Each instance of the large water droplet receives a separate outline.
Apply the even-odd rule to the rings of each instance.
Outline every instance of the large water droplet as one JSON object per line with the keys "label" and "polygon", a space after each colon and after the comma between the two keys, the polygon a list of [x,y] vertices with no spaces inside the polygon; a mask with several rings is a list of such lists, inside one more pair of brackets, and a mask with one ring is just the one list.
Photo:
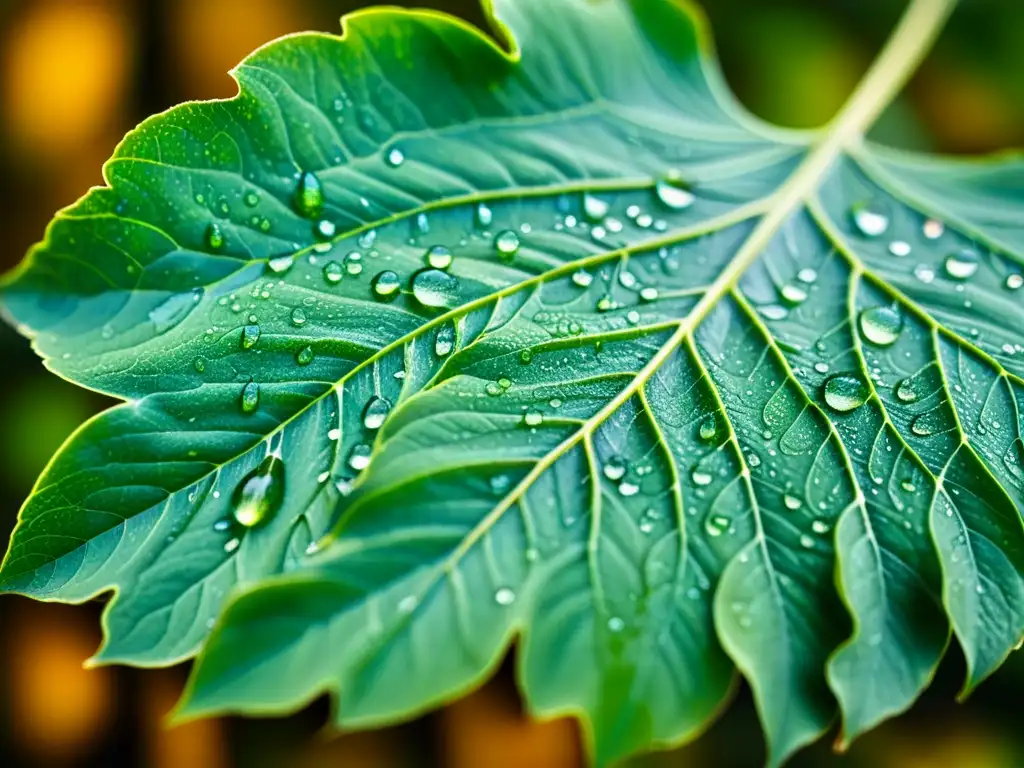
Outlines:
{"label": "large water droplet", "polygon": [[898,399],[903,402],[909,403],[918,400],[919,394],[916,381],[911,377],[901,381],[897,386],[895,392]]}
{"label": "large water droplet", "polygon": [[291,314],[291,320],[292,324],[298,327],[304,325],[307,321],[307,317],[305,311],[301,308],[295,308]]}
{"label": "large water droplet", "polygon": [[807,299],[808,295],[806,290],[800,286],[792,284],[785,284],[780,290],[780,294],[782,298],[787,304],[794,305],[798,305]]}
{"label": "large water droplet", "polygon": [[252,324],[244,326],[241,338],[241,345],[243,349],[250,349],[258,343],[261,333],[260,325]]}
{"label": "large water droplet", "polygon": [[890,223],[890,214],[886,205],[879,201],[866,201],[854,205],[851,209],[850,214],[855,227],[863,236],[871,238],[878,237],[886,232]]}
{"label": "large water droplet", "polygon": [[206,231],[206,244],[210,250],[218,251],[224,247],[225,243],[225,237],[222,229],[219,224],[214,222],[209,225]]}
{"label": "large water droplet", "polygon": [[850,412],[863,405],[869,395],[869,390],[866,384],[860,379],[854,376],[846,374],[837,374],[826,380],[824,387],[824,396],[827,406],[838,412]]}
{"label": "large water droplet", "polygon": [[308,218],[316,218],[322,210],[325,202],[323,187],[318,177],[313,172],[305,172],[300,176],[295,195],[295,203],[298,210],[302,215]]}
{"label": "large water droplet", "polygon": [[451,265],[453,261],[453,253],[447,248],[440,245],[435,245],[428,250],[425,257],[428,265],[433,268],[440,270],[447,270]]}
{"label": "large water droplet", "polygon": [[414,275],[412,283],[413,296],[423,306],[433,308],[440,308],[454,306],[458,301],[458,279],[441,270],[429,268],[420,271]]}
{"label": "large water droplet", "polygon": [[284,498],[284,485],[285,479],[283,462],[277,456],[267,456],[259,466],[242,480],[236,489],[233,498],[233,516],[237,523],[247,528],[251,528],[268,520],[279,508]]}
{"label": "large water droplet", "polygon": [[368,430],[377,430],[383,425],[389,414],[392,407],[391,403],[386,399],[375,395],[367,404],[364,410],[363,417],[363,421],[364,427]]}
{"label": "large water droplet", "polygon": [[269,271],[275,274],[283,274],[287,272],[294,266],[295,260],[293,254],[289,254],[270,258],[267,262],[267,267]]}
{"label": "large water droplet", "polygon": [[901,333],[903,322],[903,317],[895,308],[888,306],[879,306],[863,310],[858,318],[861,332],[868,341],[878,346],[890,346],[895,342]]}
{"label": "large water droplet", "polygon": [[971,277],[978,271],[980,264],[980,258],[977,253],[969,249],[962,249],[949,254],[945,259],[944,266],[947,275],[954,280],[965,280]]}
{"label": "large water droplet", "polygon": [[243,387],[240,402],[243,413],[253,413],[259,408],[260,390],[259,385],[254,382],[249,382]]}
{"label": "large water droplet", "polygon": [[504,230],[495,237],[494,245],[500,257],[506,260],[510,259],[518,252],[520,245],[520,240],[517,234],[511,230]]}
{"label": "large water droplet", "polygon": [[396,272],[390,270],[386,270],[381,272],[373,279],[372,288],[375,297],[381,300],[390,300],[396,298],[400,290],[400,278]]}
{"label": "large water droplet", "polygon": [[678,173],[673,172],[657,182],[655,188],[656,195],[661,203],[672,210],[681,210],[689,207],[695,202],[695,196],[685,182]]}
{"label": "large water droplet", "polygon": [[1004,285],[1009,290],[1015,291],[1024,286],[1024,277],[1019,273],[1012,273],[1006,277]]}
{"label": "large water droplet", "polygon": [[912,433],[923,438],[935,434],[938,420],[942,418],[933,413],[924,413],[916,416],[910,423],[910,429]]}

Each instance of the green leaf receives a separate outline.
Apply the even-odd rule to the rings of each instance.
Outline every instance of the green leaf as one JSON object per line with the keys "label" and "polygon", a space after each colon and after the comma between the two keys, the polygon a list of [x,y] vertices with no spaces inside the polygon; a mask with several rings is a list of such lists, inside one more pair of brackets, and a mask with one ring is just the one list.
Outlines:
{"label": "green leaf", "polygon": [[182,713],[283,712],[332,690],[341,726],[369,726],[413,715],[479,684],[518,637],[520,682],[532,713],[580,715],[597,762],[696,737],[727,701],[738,668],[751,684],[775,765],[843,717],[842,743],[909,706],[929,682],[953,631],[969,663],[965,693],[996,669],[1024,634],[1024,444],[1017,400],[1024,377],[1021,325],[1024,160],[952,161],[894,153],[861,137],[919,62],[950,8],[939,0],[917,0],[843,111],[818,133],[781,132],[747,116],[724,90],[695,11],[666,0],[496,0],[492,18],[512,52],[447,15],[386,9],[346,17],[345,36],[299,35],[264,46],[235,71],[241,94],[231,101],[185,105],[148,121],[126,138],[106,168],[107,184],[61,214],[2,293],[7,310],[58,375],[127,400],[84,426],[56,456],[24,508],[0,575],[4,590],[74,602],[114,589],[98,661],[161,665],[201,653]]}

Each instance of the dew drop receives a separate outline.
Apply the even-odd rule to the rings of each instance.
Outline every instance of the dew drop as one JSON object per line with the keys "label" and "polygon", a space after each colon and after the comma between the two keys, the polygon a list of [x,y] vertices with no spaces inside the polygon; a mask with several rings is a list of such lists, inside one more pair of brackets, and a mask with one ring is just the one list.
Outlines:
{"label": "dew drop", "polygon": [[284,487],[285,479],[283,462],[277,456],[267,456],[259,466],[244,478],[236,488],[232,501],[232,514],[237,523],[246,528],[251,528],[268,520],[279,508],[284,498]]}
{"label": "dew drop", "polygon": [[377,430],[383,425],[391,410],[392,406],[390,402],[386,399],[378,396],[373,396],[368,402],[363,413],[363,425],[368,430]]}
{"label": "dew drop", "polygon": [[588,287],[592,284],[593,276],[585,270],[581,269],[572,274],[572,282],[579,287],[584,288]]}
{"label": "dew drop", "polygon": [[520,240],[517,234],[511,230],[504,230],[495,237],[494,245],[500,257],[505,260],[509,260],[518,252],[520,245]]}
{"label": "dew drop", "polygon": [[912,492],[916,491],[916,486],[910,479],[906,479],[901,481],[900,485],[903,490],[907,492]]}
{"label": "dew drop", "polygon": [[388,152],[386,160],[388,165],[393,168],[399,167],[405,161],[405,156],[401,149],[395,147]]}
{"label": "dew drop", "polygon": [[492,493],[499,496],[505,495],[511,487],[511,478],[507,475],[496,475],[491,478],[489,483]]}
{"label": "dew drop", "polygon": [[305,311],[301,308],[295,308],[291,314],[291,320],[292,324],[298,327],[304,325],[307,321],[307,317]]}
{"label": "dew drop", "polygon": [[624,497],[631,497],[636,495],[640,490],[640,486],[633,482],[624,480],[619,484],[618,489],[619,494]]}
{"label": "dew drop", "polygon": [[434,352],[437,357],[443,358],[450,354],[455,344],[455,329],[453,324],[448,324],[440,328],[435,338]]}
{"label": "dew drop", "polygon": [[702,421],[698,429],[699,436],[702,441],[710,443],[716,440],[718,433],[718,426],[715,414],[708,414]]}
{"label": "dew drop", "polygon": [[543,415],[540,411],[534,410],[529,410],[524,416],[523,422],[526,426],[533,427],[540,426],[543,422]]}
{"label": "dew drop", "polygon": [[814,548],[815,544],[813,539],[807,534],[802,534],[799,539],[799,542],[802,547],[806,549],[810,549]]}
{"label": "dew drop", "polygon": [[929,240],[935,240],[942,236],[945,230],[945,226],[942,222],[935,219],[927,219],[922,226],[922,232],[924,237]]}
{"label": "dew drop", "polygon": [[949,254],[944,261],[944,266],[946,273],[951,279],[958,280],[965,280],[971,277],[978,271],[980,264],[980,258],[977,253],[969,249],[962,249]]}
{"label": "dew drop", "polygon": [[295,203],[299,213],[308,218],[316,218],[322,210],[325,202],[323,187],[318,177],[313,172],[305,172],[300,176],[295,195]]}
{"label": "dew drop", "polygon": [[649,286],[641,289],[639,294],[641,301],[650,302],[656,301],[659,297],[659,292],[657,288]]}
{"label": "dew drop", "polygon": [[891,242],[888,247],[888,250],[891,255],[898,257],[905,257],[911,253],[911,247],[908,242],[896,240]]}
{"label": "dew drop", "polygon": [[400,278],[396,272],[389,270],[385,270],[376,275],[372,282],[372,289],[375,297],[380,300],[392,300],[397,296],[400,290]]}
{"label": "dew drop", "polygon": [[213,530],[219,532],[224,532],[230,529],[231,525],[231,521],[227,519],[220,519],[213,524]]}
{"label": "dew drop", "polygon": [[296,358],[298,365],[302,366],[306,366],[312,363],[315,358],[315,353],[311,346],[306,346],[297,353]]}
{"label": "dew drop", "polygon": [[791,284],[785,284],[780,290],[780,295],[785,302],[791,305],[798,305],[807,299],[808,295],[805,289],[799,286]]}
{"label": "dew drop", "polygon": [[519,357],[522,364],[528,364],[532,362],[533,356],[533,351],[527,348],[520,351]]}
{"label": "dew drop", "polygon": [[412,281],[412,289],[414,298],[423,306],[431,308],[441,308],[455,305],[458,300],[458,279],[441,270],[430,268],[419,271],[415,274]]}
{"label": "dew drop", "polygon": [[817,534],[822,535],[828,532],[830,528],[828,523],[825,520],[817,519],[812,522],[812,531]]}
{"label": "dew drop", "polygon": [[619,633],[625,628],[625,624],[624,620],[616,616],[608,619],[607,625],[609,630],[614,633]]}
{"label": "dew drop", "polygon": [[712,475],[705,471],[695,468],[691,473],[692,482],[699,487],[704,487],[710,485],[713,479]]}
{"label": "dew drop", "polygon": [[802,500],[790,494],[785,494],[783,498],[784,504],[787,509],[793,511],[799,510],[803,505]]}
{"label": "dew drop", "polygon": [[913,434],[923,437],[931,436],[935,432],[934,421],[934,417],[927,413],[916,415],[910,424],[910,429]]}
{"label": "dew drop", "polygon": [[484,202],[477,205],[475,216],[477,225],[482,228],[490,226],[493,220],[493,212]]}
{"label": "dew drop", "polygon": [[330,284],[337,284],[343,279],[344,273],[342,265],[336,261],[331,261],[324,266],[323,271],[323,275],[326,282]]}
{"label": "dew drop", "polygon": [[225,543],[223,548],[225,552],[229,554],[232,553],[238,549],[240,545],[240,540],[236,537],[230,539]]}
{"label": "dew drop", "polygon": [[289,271],[294,265],[295,260],[292,254],[270,258],[267,263],[267,268],[275,274],[283,274]]}
{"label": "dew drop", "polygon": [[868,341],[878,346],[890,346],[897,340],[902,330],[903,320],[902,316],[895,308],[888,306],[879,306],[864,310],[860,313],[859,322],[861,332]]}
{"label": "dew drop", "polygon": [[217,251],[223,248],[225,244],[225,237],[222,229],[219,224],[214,222],[209,225],[206,231],[206,245],[212,250]]}
{"label": "dew drop", "polygon": [[935,278],[935,271],[930,266],[923,264],[919,264],[914,268],[913,273],[918,280],[926,284],[929,284],[933,282]]}
{"label": "dew drop", "polygon": [[691,206],[695,201],[695,196],[685,182],[677,172],[672,172],[656,183],[655,192],[658,199],[663,205],[673,210],[682,210]]}
{"label": "dew drop", "polygon": [[626,464],[622,458],[617,456],[612,456],[607,460],[603,466],[603,474],[608,480],[615,481],[621,480],[624,476],[627,470]]}
{"label": "dew drop", "polygon": [[723,515],[715,514],[709,514],[705,521],[704,527],[707,534],[712,537],[716,538],[727,532],[731,524],[731,519]]}
{"label": "dew drop", "polygon": [[453,261],[453,253],[447,248],[440,245],[435,245],[428,250],[425,257],[427,264],[434,269],[443,270],[447,270],[451,265]]}
{"label": "dew drop", "polygon": [[241,345],[243,349],[250,349],[258,343],[261,333],[260,325],[251,324],[243,327],[241,339]]}
{"label": "dew drop", "polygon": [[1012,273],[1005,278],[1005,287],[1009,290],[1017,290],[1024,286],[1024,276],[1018,273]]}
{"label": "dew drop", "polygon": [[242,411],[245,413],[253,413],[258,409],[260,398],[260,389],[258,384],[250,381],[243,388],[240,401]]}
{"label": "dew drop", "polygon": [[826,380],[824,387],[824,398],[827,405],[834,410],[843,413],[852,411],[863,405],[869,394],[868,386],[859,378],[846,374],[836,374]]}
{"label": "dew drop", "polygon": [[205,372],[206,368],[206,360],[201,357],[196,357],[193,362],[193,367],[197,373],[201,373]]}
{"label": "dew drop", "polygon": [[607,216],[610,207],[609,203],[589,193],[583,194],[583,212],[587,219],[592,222],[600,222]]}
{"label": "dew drop", "polygon": [[515,592],[509,588],[500,588],[495,593],[494,599],[499,605],[508,606],[514,602],[516,598]]}
{"label": "dew drop", "polygon": [[364,444],[356,444],[351,450],[349,454],[348,461],[349,466],[355,471],[359,472],[367,468],[371,461],[372,451],[371,446]]}
{"label": "dew drop", "polygon": [[854,226],[864,236],[870,238],[878,237],[886,232],[890,223],[890,215],[888,209],[883,203],[876,201],[865,201],[852,206],[850,213]]}

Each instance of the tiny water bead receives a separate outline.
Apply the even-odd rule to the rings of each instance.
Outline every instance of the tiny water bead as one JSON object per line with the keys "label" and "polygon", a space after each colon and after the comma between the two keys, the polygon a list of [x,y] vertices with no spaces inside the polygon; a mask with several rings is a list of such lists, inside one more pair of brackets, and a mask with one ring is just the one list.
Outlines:
{"label": "tiny water bead", "polygon": [[241,345],[243,349],[250,349],[258,343],[261,333],[260,325],[251,324],[243,327],[241,339]]}
{"label": "tiny water bead", "polygon": [[946,274],[952,279],[957,280],[965,280],[971,277],[978,271],[980,264],[980,257],[975,251],[968,249],[961,249],[947,255],[944,264]]}
{"label": "tiny water bead", "polygon": [[342,265],[336,261],[331,261],[324,266],[323,271],[323,275],[326,282],[330,284],[337,284],[343,279],[344,273]]}
{"label": "tiny water bead", "polygon": [[249,191],[244,196],[244,202],[246,206],[251,207],[256,207],[259,203],[260,199],[259,194],[253,191]]}
{"label": "tiny water bead", "polygon": [[306,366],[312,363],[315,358],[314,350],[309,345],[301,349],[296,355],[296,360],[299,366]]}
{"label": "tiny water bead", "polygon": [[919,264],[914,268],[913,273],[918,280],[926,284],[929,284],[933,282],[935,278],[935,272],[933,268],[925,264]]}
{"label": "tiny water bead", "polygon": [[608,214],[610,207],[609,203],[589,193],[583,194],[583,211],[586,218],[592,222],[601,222]]}
{"label": "tiny water bead", "polygon": [[220,225],[214,222],[209,225],[206,231],[206,245],[212,250],[217,251],[223,248],[226,242],[224,233]]}
{"label": "tiny water bead", "polygon": [[902,330],[903,322],[903,317],[896,309],[890,306],[878,306],[861,311],[859,318],[859,324],[862,335],[870,342],[877,346],[890,346],[897,340]]}
{"label": "tiny water bead", "polygon": [[641,300],[647,302],[652,302],[657,300],[659,296],[659,292],[657,288],[648,286],[641,289],[639,295]]}
{"label": "tiny water bead", "polygon": [[320,180],[314,172],[304,172],[299,178],[295,196],[295,203],[299,213],[308,218],[316,218],[322,210],[325,202],[324,191]]}
{"label": "tiny water bead", "polygon": [[494,245],[500,257],[506,260],[511,259],[518,251],[520,247],[520,240],[517,234],[511,230],[504,230],[495,237]]}
{"label": "tiny water bead", "polygon": [[809,284],[816,282],[818,275],[816,270],[812,268],[802,268],[797,274],[797,279],[802,282]]}
{"label": "tiny water bead", "polygon": [[655,193],[659,201],[665,206],[673,210],[682,210],[691,206],[695,201],[695,196],[688,185],[677,172],[673,172],[655,183]]}
{"label": "tiny water bead", "polygon": [[246,528],[252,528],[268,520],[280,507],[284,498],[285,482],[284,465],[279,457],[271,455],[265,458],[258,467],[246,476],[238,485],[233,496],[233,517],[238,524]]}
{"label": "tiny water bead", "polygon": [[336,225],[328,220],[325,219],[318,221],[314,228],[314,233],[317,238],[325,241],[330,240],[336,235],[337,229]]}
{"label": "tiny water bead", "polygon": [[193,362],[193,366],[194,370],[198,373],[204,373],[206,369],[206,360],[202,357],[196,357]]}
{"label": "tiny water bead", "polygon": [[623,619],[614,615],[613,617],[609,618],[607,624],[609,630],[613,633],[618,633],[623,631],[625,627],[625,623]]}
{"label": "tiny water bead", "polygon": [[447,324],[440,329],[436,335],[434,349],[435,355],[440,358],[444,358],[452,352],[455,342],[455,325]]}
{"label": "tiny water bead", "polygon": [[927,219],[922,226],[922,233],[925,238],[929,240],[935,240],[941,237],[945,231],[945,227],[943,223],[935,219]]}
{"label": "tiny water bead", "polygon": [[638,484],[627,480],[623,480],[618,487],[619,494],[624,497],[632,497],[639,493],[640,487]]}
{"label": "tiny water bead", "polygon": [[866,401],[869,395],[869,388],[860,378],[847,374],[836,374],[826,380],[823,390],[826,404],[835,411],[843,413],[850,412],[862,406]]}
{"label": "tiny water bead", "polygon": [[348,463],[352,470],[359,472],[367,468],[371,462],[372,454],[372,447],[366,444],[357,444],[351,450],[348,459]]}
{"label": "tiny water bead", "polygon": [[506,606],[513,604],[516,598],[515,592],[509,588],[500,588],[495,593],[494,599],[499,605]]}
{"label": "tiny water bead", "polygon": [[386,159],[388,165],[393,168],[396,168],[403,164],[405,160],[404,152],[399,148],[395,147],[390,150],[387,154]]}
{"label": "tiny water bead", "polygon": [[1024,276],[1018,273],[1012,273],[1005,278],[1005,287],[1009,290],[1017,290],[1024,286]]}
{"label": "tiny water bead", "polygon": [[418,272],[413,276],[412,287],[413,297],[422,305],[429,308],[441,308],[455,305],[458,300],[458,279],[441,270],[428,268]]}
{"label": "tiny water bead", "polygon": [[453,261],[453,253],[447,248],[440,245],[435,245],[428,250],[425,257],[427,264],[431,267],[440,270],[447,270],[451,265]]}
{"label": "tiny water bead", "polygon": [[803,505],[802,500],[791,494],[785,494],[783,498],[784,505],[788,510],[793,511],[799,510]]}
{"label": "tiny water bead", "polygon": [[860,234],[869,238],[879,237],[888,230],[890,223],[890,214],[887,206],[879,201],[864,201],[856,204],[851,208],[850,215],[854,225]]}
{"label": "tiny water bead", "polygon": [[390,270],[386,270],[379,273],[372,281],[372,289],[375,297],[381,300],[390,300],[396,297],[400,290],[400,280],[399,275],[395,272]]}
{"label": "tiny water bead", "polygon": [[244,413],[253,413],[258,409],[260,398],[260,388],[257,383],[250,381],[243,388],[240,400],[241,408]]}
{"label": "tiny water bead", "polygon": [[391,410],[392,406],[390,401],[379,396],[374,396],[367,404],[364,410],[363,417],[363,425],[368,430],[378,430],[385,422]]}

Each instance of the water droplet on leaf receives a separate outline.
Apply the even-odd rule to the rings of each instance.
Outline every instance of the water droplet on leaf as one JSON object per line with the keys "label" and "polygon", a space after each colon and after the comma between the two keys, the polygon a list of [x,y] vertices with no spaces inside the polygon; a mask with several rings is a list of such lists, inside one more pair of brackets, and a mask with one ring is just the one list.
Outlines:
{"label": "water droplet on leaf", "polygon": [[851,412],[864,404],[869,394],[869,390],[866,384],[859,378],[846,374],[837,374],[826,380],[824,387],[824,396],[827,406],[838,412]]}
{"label": "water droplet on leaf", "polygon": [[891,346],[898,338],[903,326],[903,317],[895,308],[887,306],[879,306],[864,310],[860,313],[859,322],[861,332],[868,341],[878,346]]}
{"label": "water droplet on leaf", "polygon": [[233,498],[233,516],[237,523],[246,528],[251,528],[268,520],[279,508],[284,498],[284,464],[277,456],[267,456],[260,465],[243,479],[236,489]]}

